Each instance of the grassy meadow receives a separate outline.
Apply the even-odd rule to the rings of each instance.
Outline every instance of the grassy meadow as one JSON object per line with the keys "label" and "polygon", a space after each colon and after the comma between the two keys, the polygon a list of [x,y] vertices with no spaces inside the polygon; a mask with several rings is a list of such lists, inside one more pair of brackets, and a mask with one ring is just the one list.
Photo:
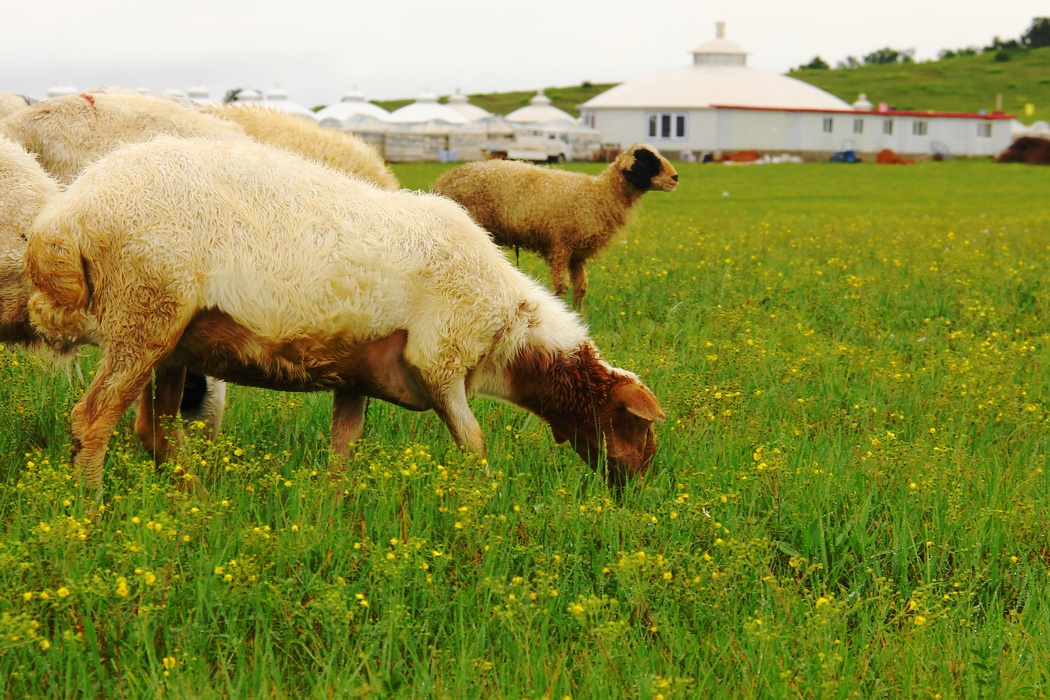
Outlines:
{"label": "grassy meadow", "polygon": [[[231,387],[222,435],[210,444],[193,425],[181,463],[154,467],[135,439],[129,414],[114,435],[105,469],[105,502],[97,509],[68,466],[68,413],[91,375],[95,350],[67,371],[10,347],[0,350],[0,697],[788,698],[1037,698],[1050,696],[1050,242],[1046,169],[974,160],[905,166],[818,164],[750,166],[682,165],[679,191],[647,194],[635,219],[589,267],[591,286],[584,315],[607,360],[639,373],[660,399],[668,418],[657,430],[658,453],[650,473],[616,495],[536,418],[518,409],[479,399],[472,404],[487,434],[489,476],[475,457],[460,454],[438,418],[372,402],[364,441],[334,498],[326,473],[330,397]],[[447,165],[397,165],[403,184],[425,189]],[[209,492],[195,495],[177,487],[187,473],[199,475]],[[545,264],[523,252],[521,267],[547,282]]]}

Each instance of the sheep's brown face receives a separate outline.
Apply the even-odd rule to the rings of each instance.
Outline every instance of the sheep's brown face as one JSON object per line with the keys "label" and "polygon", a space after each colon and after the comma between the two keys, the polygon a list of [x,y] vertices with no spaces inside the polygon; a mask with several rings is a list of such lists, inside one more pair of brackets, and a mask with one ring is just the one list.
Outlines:
{"label": "sheep's brown face", "polygon": [[648,470],[656,451],[653,423],[665,417],[654,394],[638,380],[632,379],[613,390],[606,405],[599,410],[596,417],[598,425],[580,429],[570,440],[577,453],[591,466],[597,468],[601,453],[606,452],[607,478],[611,486],[618,487],[623,486],[628,478],[642,475]]}
{"label": "sheep's brown face", "polygon": [[642,190],[656,189],[668,192],[673,191],[678,185],[678,175],[672,164],[649,146],[636,146],[630,153],[633,160],[623,171],[624,178],[631,184]]}

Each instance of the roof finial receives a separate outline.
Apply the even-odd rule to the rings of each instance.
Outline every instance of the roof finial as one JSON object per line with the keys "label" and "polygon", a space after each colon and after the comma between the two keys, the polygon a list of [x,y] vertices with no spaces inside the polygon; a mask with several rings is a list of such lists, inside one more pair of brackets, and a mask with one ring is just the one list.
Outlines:
{"label": "roof finial", "polygon": [[720,39],[725,37],[725,21],[716,21],[716,38]]}

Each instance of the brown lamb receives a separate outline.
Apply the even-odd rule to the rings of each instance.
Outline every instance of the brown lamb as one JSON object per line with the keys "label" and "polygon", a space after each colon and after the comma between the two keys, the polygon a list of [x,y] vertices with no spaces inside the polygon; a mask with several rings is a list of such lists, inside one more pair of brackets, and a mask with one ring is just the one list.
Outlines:
{"label": "brown lamb", "polygon": [[554,291],[560,297],[566,293],[570,276],[574,290],[573,306],[581,307],[588,286],[584,263],[603,249],[614,234],[626,224],[630,213],[645,192],[655,189],[670,192],[678,185],[678,176],[673,166],[651,146],[636,143],[621,154],[598,176],[506,160],[492,160],[467,163],[445,172],[433,185],[432,192],[446,196],[463,205],[498,245],[523,248],[542,255],[551,268]]}

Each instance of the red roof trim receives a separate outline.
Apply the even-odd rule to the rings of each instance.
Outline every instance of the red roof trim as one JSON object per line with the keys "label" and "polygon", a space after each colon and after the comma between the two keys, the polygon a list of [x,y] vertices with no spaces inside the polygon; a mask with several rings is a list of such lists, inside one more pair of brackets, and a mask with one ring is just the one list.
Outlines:
{"label": "red roof trim", "polygon": [[749,106],[720,105],[715,104],[710,107],[717,109],[730,109],[754,111],[774,111],[804,113],[851,114],[858,115],[932,117],[995,120],[1013,119],[1015,115],[1002,113],[994,113],[986,114],[905,110],[889,110],[885,111],[871,110],[844,110],[822,109],[762,107]]}

